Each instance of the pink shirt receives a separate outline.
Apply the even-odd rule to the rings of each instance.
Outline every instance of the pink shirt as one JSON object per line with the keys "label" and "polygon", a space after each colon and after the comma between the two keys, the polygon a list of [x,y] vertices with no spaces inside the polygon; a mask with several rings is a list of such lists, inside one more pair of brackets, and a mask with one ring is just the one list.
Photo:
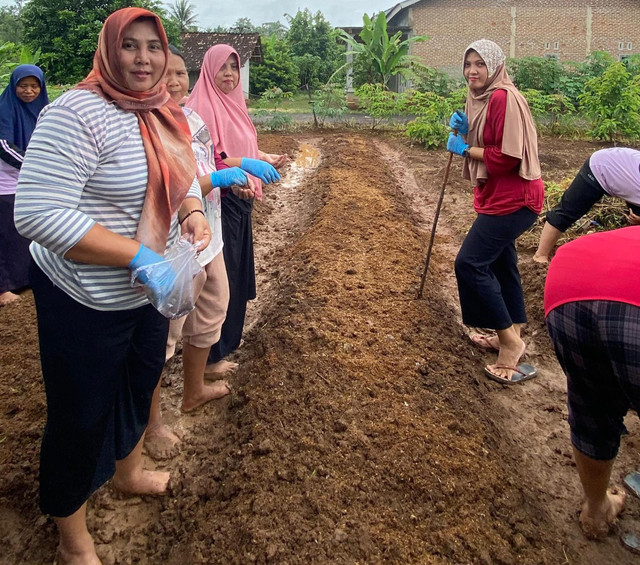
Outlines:
{"label": "pink shirt", "polygon": [[569,302],[592,300],[604,300],[628,303],[640,307],[640,226],[631,226],[615,230],[586,235],[563,245],[559,248],[550,264],[545,284],[544,303],[545,317],[556,307]]}
{"label": "pink shirt", "polygon": [[630,203],[640,206],[640,151],[628,148],[615,147],[594,152],[590,158],[589,165],[594,175],[606,193],[612,196],[621,198]]}

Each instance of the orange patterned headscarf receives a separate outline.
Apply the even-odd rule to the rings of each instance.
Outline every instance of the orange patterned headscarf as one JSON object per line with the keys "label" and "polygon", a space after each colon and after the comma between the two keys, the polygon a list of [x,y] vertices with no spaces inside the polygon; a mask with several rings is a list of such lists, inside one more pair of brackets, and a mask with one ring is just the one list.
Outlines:
{"label": "orange patterned headscarf", "polygon": [[120,50],[125,29],[138,18],[150,18],[155,24],[168,62],[168,41],[162,24],[157,14],[141,8],[125,8],[115,12],[108,17],[101,30],[91,73],[74,88],[92,91],[127,112],[133,112],[137,116],[148,165],[148,175],[146,195],[135,239],[161,254],[164,252],[172,218],[184,199],[196,174],[196,165],[191,146],[191,136],[188,124],[180,107],[170,98],[162,79],[148,91],[142,92],[132,91],[127,88],[120,60]]}

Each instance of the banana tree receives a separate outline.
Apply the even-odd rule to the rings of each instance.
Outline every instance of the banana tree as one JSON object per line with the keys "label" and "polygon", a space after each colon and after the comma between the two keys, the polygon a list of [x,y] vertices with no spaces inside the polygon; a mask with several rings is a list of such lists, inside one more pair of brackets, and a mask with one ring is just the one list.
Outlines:
{"label": "banana tree", "polygon": [[[378,76],[379,82],[386,86],[394,75],[399,74],[407,79],[412,78],[415,74],[416,69],[424,66],[417,57],[409,55],[410,44],[429,40],[428,36],[421,35],[413,36],[403,40],[401,31],[396,32],[391,38],[388,34],[386,16],[384,12],[380,12],[373,20],[367,14],[363,16],[363,29],[359,34],[360,42],[343,30],[338,30],[339,38],[347,44],[348,48],[347,54],[356,56],[365,60],[366,64],[372,68]],[[346,68],[351,63],[347,62],[336,73]]]}

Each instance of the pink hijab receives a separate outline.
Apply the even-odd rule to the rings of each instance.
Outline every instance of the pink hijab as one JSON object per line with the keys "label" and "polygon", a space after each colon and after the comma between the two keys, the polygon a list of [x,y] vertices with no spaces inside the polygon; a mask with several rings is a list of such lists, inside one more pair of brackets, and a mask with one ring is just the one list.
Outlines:
{"label": "pink hijab", "polygon": [[[224,44],[219,44],[211,47],[204,56],[200,75],[187,101],[185,106],[194,110],[203,120],[208,128],[216,149],[220,153],[224,152],[230,157],[241,157],[258,158],[257,132],[249,116],[240,79],[234,90],[227,95],[217,87],[214,79],[230,55],[234,55],[240,69],[240,59],[238,54],[231,46]],[[262,199],[262,184],[259,178],[252,177],[256,187],[255,194],[258,199]]]}

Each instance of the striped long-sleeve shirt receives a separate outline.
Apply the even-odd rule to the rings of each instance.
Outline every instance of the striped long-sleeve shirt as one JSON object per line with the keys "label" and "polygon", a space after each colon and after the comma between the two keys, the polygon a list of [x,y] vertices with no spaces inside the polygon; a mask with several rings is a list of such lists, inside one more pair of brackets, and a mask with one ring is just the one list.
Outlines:
{"label": "striped long-sleeve shirt", "polygon": [[[33,241],[30,249],[35,262],[55,284],[80,303],[97,310],[118,310],[135,308],[147,303],[146,297],[131,287],[129,269],[81,263],[63,258],[65,253],[75,246],[96,223],[127,238],[135,237],[146,192],[147,178],[147,163],[136,114],[126,112],[88,91],[74,90],[65,94],[43,110],[27,150],[20,174],[15,205],[15,222],[20,233]],[[171,245],[178,237],[177,213],[173,218],[167,245]],[[201,190],[195,177],[187,196],[201,198]]]}

